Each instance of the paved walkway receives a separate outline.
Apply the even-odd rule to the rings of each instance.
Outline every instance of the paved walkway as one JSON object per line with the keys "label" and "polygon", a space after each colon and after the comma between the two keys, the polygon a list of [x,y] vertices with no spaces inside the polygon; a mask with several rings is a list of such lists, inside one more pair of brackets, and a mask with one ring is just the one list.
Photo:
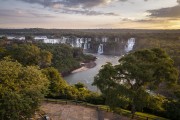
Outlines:
{"label": "paved walkway", "polygon": [[47,114],[51,119],[52,120],[98,120],[98,114],[96,110],[96,109],[86,107],[77,105],[66,105],[50,103],[44,103],[43,105],[42,103],[41,110],[42,110],[47,113]]}

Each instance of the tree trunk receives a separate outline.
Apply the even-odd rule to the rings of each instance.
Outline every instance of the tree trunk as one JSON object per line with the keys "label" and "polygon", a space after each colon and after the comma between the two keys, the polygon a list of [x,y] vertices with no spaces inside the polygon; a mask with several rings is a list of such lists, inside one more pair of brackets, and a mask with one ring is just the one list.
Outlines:
{"label": "tree trunk", "polygon": [[136,113],[135,105],[132,105],[131,111],[132,117],[130,118],[134,119],[135,111]]}

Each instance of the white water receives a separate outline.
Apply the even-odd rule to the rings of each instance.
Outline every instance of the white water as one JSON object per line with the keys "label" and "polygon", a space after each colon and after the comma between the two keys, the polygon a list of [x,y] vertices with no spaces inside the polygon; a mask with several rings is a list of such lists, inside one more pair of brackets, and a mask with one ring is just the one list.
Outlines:
{"label": "white water", "polygon": [[130,40],[129,38],[125,47],[125,52],[129,52],[129,51],[133,50],[133,48],[135,44],[135,38],[130,38]]}
{"label": "white water", "polygon": [[52,43],[53,44],[60,43],[60,39],[44,39],[44,43]]}
{"label": "white water", "polygon": [[85,50],[88,49],[88,42],[89,41],[85,40],[84,47]]}
{"label": "white water", "polygon": [[103,44],[100,44],[98,48],[98,54],[103,54],[104,50],[103,52]]}
{"label": "white water", "polygon": [[91,44],[89,42],[88,44],[88,49],[92,48],[91,47]]}
{"label": "white water", "polygon": [[80,40],[78,39],[76,39],[76,47],[80,47],[81,45]]}

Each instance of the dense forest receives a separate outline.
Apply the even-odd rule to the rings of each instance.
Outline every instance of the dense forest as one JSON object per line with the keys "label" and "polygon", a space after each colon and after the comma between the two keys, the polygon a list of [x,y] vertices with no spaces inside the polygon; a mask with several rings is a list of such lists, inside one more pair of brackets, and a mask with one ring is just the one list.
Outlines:
{"label": "dense forest", "polygon": [[138,35],[135,47],[135,50],[138,50],[148,48],[161,48],[167,52],[168,54],[173,60],[175,64],[175,65],[179,70],[180,72],[180,34],[172,33],[162,33],[164,34],[157,33],[151,34],[153,33],[149,34],[147,34],[143,33],[145,34],[140,34]]}
{"label": "dense forest", "polygon": [[33,28],[31,29],[0,29],[0,33],[4,35],[14,34],[23,35],[55,35],[60,35],[62,36],[69,35],[67,36],[71,35],[84,36],[88,36],[92,37],[94,35],[109,35],[113,36],[114,35],[131,34],[148,33],[180,33],[180,30],[156,30],[138,29],[45,29],[37,28]]}
{"label": "dense forest", "polygon": [[[151,30],[142,31],[144,30],[52,30],[38,29],[16,30],[5,30],[1,29],[0,33],[4,34],[23,35],[42,35],[47,34],[51,36],[73,35],[78,36],[87,36],[91,37],[96,36],[102,36],[106,35],[113,40],[116,37],[124,38],[135,37],[136,39],[136,43],[134,47],[134,50],[127,54],[119,60],[119,65],[114,66],[110,63],[104,65],[95,78],[93,85],[95,85],[101,90],[101,94],[89,91],[81,82],[74,85],[68,85],[65,80],[63,80],[62,75],[65,75],[75,69],[80,67],[80,63],[95,60],[93,56],[84,54],[82,48],[74,48],[65,44],[47,44],[39,42],[33,43],[15,41],[9,43],[6,38],[2,37],[0,40],[0,97],[0,108],[0,118],[9,120],[12,119],[23,119],[28,118],[33,115],[35,111],[39,106],[40,100],[42,100],[44,96],[49,98],[60,99],[67,99],[84,101],[95,104],[105,104],[115,111],[117,106],[126,109],[131,110],[133,114],[138,111],[155,114],[167,118],[176,120],[180,118],[180,82],[177,74],[180,72],[180,30],[169,31]],[[146,89],[153,91],[154,96],[149,94]],[[124,85],[120,84],[122,80],[127,82]],[[132,84],[133,80],[136,80],[136,84]]]}
{"label": "dense forest", "polygon": [[90,61],[95,59],[95,57],[88,55],[83,54],[82,50],[80,49],[73,48],[67,45],[62,45],[42,44],[35,44],[19,42],[7,43],[5,39],[1,39],[0,44],[0,81],[1,79],[0,86],[0,118],[8,120],[15,119],[21,119],[30,118],[38,108],[40,104],[40,102],[43,98],[43,96],[53,98],[63,98],[75,100],[75,99],[84,101],[88,101],[92,103],[103,104],[103,98],[99,94],[89,91],[81,82],[71,86],[67,84],[65,80],[64,81],[60,73],[66,73],[80,66],[80,62],[85,62]]}

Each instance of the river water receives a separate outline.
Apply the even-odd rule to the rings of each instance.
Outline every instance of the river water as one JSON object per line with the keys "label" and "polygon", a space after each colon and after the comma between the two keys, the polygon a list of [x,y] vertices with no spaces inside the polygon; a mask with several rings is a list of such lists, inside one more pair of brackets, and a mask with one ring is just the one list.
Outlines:
{"label": "river water", "polygon": [[92,91],[98,91],[98,90],[96,86],[92,86],[91,84],[92,84],[94,80],[94,77],[97,73],[98,75],[98,72],[101,68],[102,65],[106,64],[106,62],[110,62],[115,65],[116,64],[118,64],[118,60],[120,59],[120,56],[110,56],[104,55],[92,54],[97,57],[96,61],[94,62],[96,62],[96,66],[90,69],[84,71],[73,73],[63,78],[68,82],[68,83],[72,85],[72,84],[76,84],[76,83],[80,82],[86,85],[87,88]]}

